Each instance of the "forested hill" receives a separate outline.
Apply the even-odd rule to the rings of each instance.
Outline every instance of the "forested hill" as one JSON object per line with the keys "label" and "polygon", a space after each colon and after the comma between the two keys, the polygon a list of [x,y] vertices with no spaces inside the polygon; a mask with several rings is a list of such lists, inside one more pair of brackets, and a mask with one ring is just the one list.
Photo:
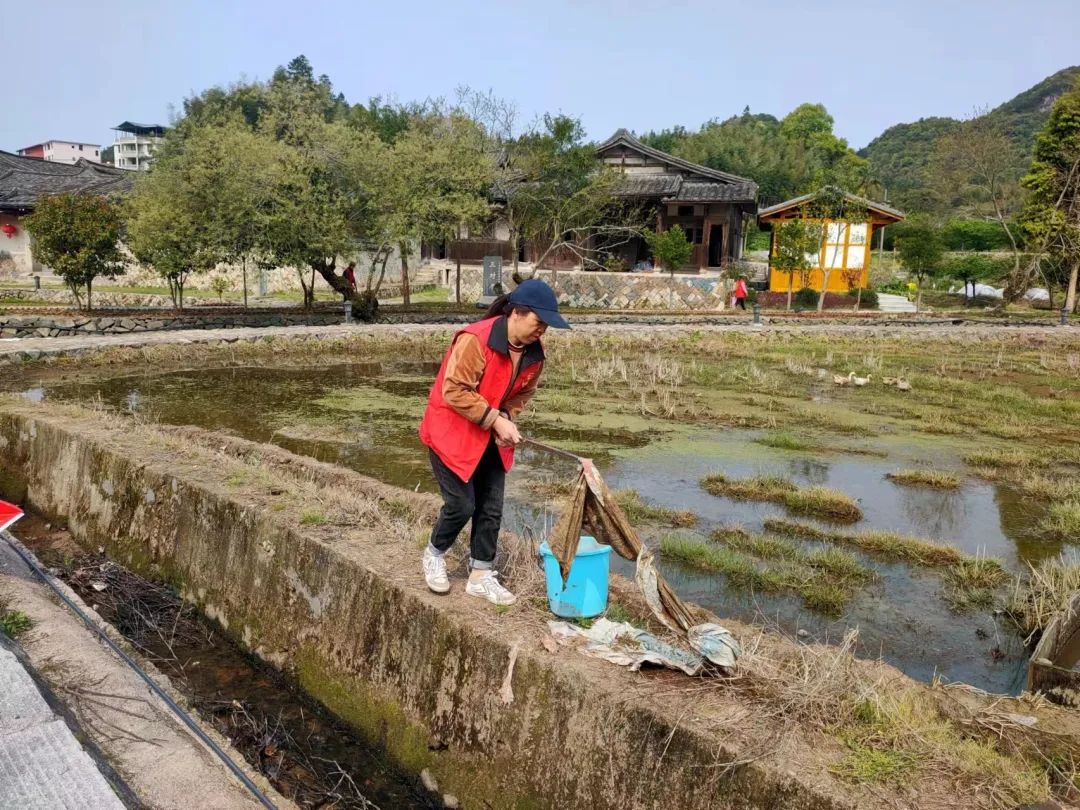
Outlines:
{"label": "forested hill", "polygon": [[[870,161],[873,176],[889,189],[890,198],[903,206],[919,209],[922,195],[921,190],[926,181],[925,172],[930,163],[938,139],[961,123],[957,119],[934,117],[890,127],[858,153]],[[1034,143],[1034,136],[1047,120],[1053,103],[1080,77],[1080,65],[1061,70],[984,115],[985,119],[1010,136],[1026,160]]]}
{"label": "forested hill", "polygon": [[[834,120],[823,105],[807,102],[780,119],[766,113],[751,113],[748,107],[741,115],[708,121],[695,131],[680,127],[643,133],[640,138],[652,146],[696,163],[754,179],[759,184],[759,201],[764,207],[829,184],[880,198],[887,188],[889,200],[906,212],[932,211],[945,216],[955,214],[931,168],[940,138],[962,125],[960,120],[938,116],[891,127],[857,153],[834,130]],[[1016,144],[1012,174],[1022,175],[1028,167],[1035,135],[1048,119],[1053,102],[1080,77],[1080,66],[1063,69],[978,119],[1007,134]]]}

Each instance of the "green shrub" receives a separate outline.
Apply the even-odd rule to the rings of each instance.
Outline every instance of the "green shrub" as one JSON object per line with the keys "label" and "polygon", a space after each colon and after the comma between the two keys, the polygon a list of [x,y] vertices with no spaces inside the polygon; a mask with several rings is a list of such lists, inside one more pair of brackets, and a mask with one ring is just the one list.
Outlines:
{"label": "green shrub", "polygon": [[996,282],[1008,275],[1011,267],[1011,260],[980,253],[969,253],[952,254],[946,257],[942,266],[942,275],[949,278],[953,278],[963,282]]}
{"label": "green shrub", "polygon": [[604,269],[609,272],[626,272],[629,268],[626,262],[621,257],[611,254],[613,255],[608,255],[604,262]]}
{"label": "green shrub", "polygon": [[878,286],[877,290],[881,293],[900,295],[907,295],[908,291],[907,281],[902,279],[893,279],[892,281]]}
{"label": "green shrub", "polygon": [[986,251],[1006,249],[1010,246],[1003,228],[998,223],[980,220],[965,220],[955,219],[945,224],[941,232],[942,239],[948,249],[958,251]]}
{"label": "green shrub", "polygon": [[[860,308],[870,310],[877,309],[879,304],[878,295],[876,291],[868,288],[863,288],[861,293]],[[858,297],[859,292],[858,288],[854,288],[849,291],[849,295],[853,298]]]}
{"label": "green shrub", "polygon": [[793,308],[797,310],[817,309],[818,292],[808,287],[804,287],[797,292],[794,298]]}

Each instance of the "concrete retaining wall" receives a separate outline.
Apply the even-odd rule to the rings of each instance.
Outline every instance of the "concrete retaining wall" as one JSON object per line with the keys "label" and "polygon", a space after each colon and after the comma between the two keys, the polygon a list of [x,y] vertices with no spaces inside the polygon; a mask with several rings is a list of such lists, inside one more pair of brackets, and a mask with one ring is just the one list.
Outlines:
{"label": "concrete retaining wall", "polygon": [[[21,500],[53,520],[66,522],[81,544],[102,547],[140,572],[168,580],[250,650],[295,676],[304,688],[382,745],[409,769],[429,768],[468,807],[580,810],[796,808],[802,810],[864,806],[870,796],[835,782],[818,759],[813,775],[803,774],[797,753],[786,751],[783,761],[768,765],[753,755],[734,767],[719,766],[739,759],[768,722],[763,717],[753,730],[731,717],[754,717],[714,694],[708,707],[691,694],[674,704],[678,690],[662,678],[652,689],[643,677],[568,651],[553,656],[540,645],[543,622],[503,615],[462,596],[435,597],[427,592],[410,562],[420,553],[415,537],[392,536],[353,525],[304,526],[291,509],[285,476],[342,487],[387,509],[411,511],[426,522],[435,507],[430,497],[392,488],[354,473],[244,441],[194,430],[138,428],[65,407],[0,401],[0,496]],[[259,477],[239,490],[236,483],[244,455],[259,460]],[[511,678],[513,700],[500,699],[512,646],[519,650]]]}

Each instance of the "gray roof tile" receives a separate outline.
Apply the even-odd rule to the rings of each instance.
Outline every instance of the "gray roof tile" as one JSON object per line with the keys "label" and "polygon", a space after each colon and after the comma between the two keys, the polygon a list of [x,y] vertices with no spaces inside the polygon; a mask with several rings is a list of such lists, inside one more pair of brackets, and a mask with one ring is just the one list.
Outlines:
{"label": "gray roof tile", "polygon": [[69,192],[104,195],[129,192],[133,185],[132,173],[113,167],[81,159],[75,164],[56,163],[35,158],[23,157],[0,150],[0,210],[31,210],[39,197],[48,195]]}
{"label": "gray roof tile", "polygon": [[757,185],[751,182],[743,183],[708,183],[684,181],[679,189],[672,196],[665,198],[665,202],[742,202],[753,203],[756,197]]}
{"label": "gray roof tile", "polygon": [[703,179],[715,180],[721,182],[753,185],[756,191],[757,187],[753,180],[691,162],[654,148],[647,145],[632,135],[628,130],[620,128],[608,139],[596,146],[595,150],[598,155],[615,146],[623,146],[643,155],[699,176]]}
{"label": "gray roof tile", "polygon": [[621,177],[614,191],[615,195],[631,197],[666,196],[677,192],[683,180],[679,175],[661,174],[636,174],[628,173]]}

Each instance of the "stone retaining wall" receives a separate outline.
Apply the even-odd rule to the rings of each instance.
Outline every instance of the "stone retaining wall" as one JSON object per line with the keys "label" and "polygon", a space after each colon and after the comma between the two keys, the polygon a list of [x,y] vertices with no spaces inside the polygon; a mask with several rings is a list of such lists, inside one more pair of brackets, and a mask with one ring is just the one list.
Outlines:
{"label": "stone retaining wall", "polygon": [[837,782],[797,729],[787,730],[784,760],[766,764],[752,746],[770,721],[754,716],[752,731],[718,689],[710,706],[691,693],[680,700],[673,692],[702,682],[650,679],[567,650],[553,656],[542,645],[543,622],[519,612],[507,617],[459,594],[438,597],[426,592],[417,572],[400,562],[420,554],[407,526],[394,534],[351,524],[307,525],[299,516],[300,483],[337,488],[374,510],[427,522],[438,507],[432,497],[397,489],[352,472],[220,434],[190,429],[131,428],[73,408],[8,401],[0,407],[0,496],[25,503],[55,522],[68,525],[76,540],[90,549],[99,547],[144,575],[167,580],[248,650],[296,677],[301,686],[360,729],[412,773],[428,768],[465,807],[606,810],[793,808],[823,810],[868,806],[870,794]]}
{"label": "stone retaining wall", "polygon": [[[93,292],[93,302],[95,306],[102,308],[150,307],[173,307],[173,302],[169,296],[153,294],[111,293],[106,290]],[[73,307],[78,306],[75,297],[69,290],[13,288],[0,287],[0,298],[35,301],[47,301]],[[216,304],[216,300],[185,297],[185,305],[193,307]]]}
{"label": "stone retaining wall", "polygon": [[[721,310],[726,307],[726,283],[717,276],[675,275],[674,280],[667,274],[648,274],[568,271],[539,270],[536,275],[554,286],[561,305],[589,309],[654,309]],[[472,303],[479,300],[483,291],[483,268],[462,267],[461,294],[463,302]],[[503,271],[504,289],[512,288],[511,269],[508,265]],[[455,300],[455,276],[451,274],[447,300]]]}
{"label": "stone retaining wall", "polygon": [[[93,293],[93,302],[96,309],[149,308],[162,308],[173,309],[174,305],[170,296],[154,294],[112,293],[105,287]],[[75,297],[69,290],[0,287],[0,299],[55,302],[59,305],[75,308],[77,304]],[[249,301],[255,301],[258,308],[275,307],[296,308],[298,301],[263,299],[257,299],[253,291],[249,291]],[[403,290],[400,282],[384,282],[379,292],[379,298],[383,300],[403,297]],[[184,308],[214,307],[223,305],[216,299],[204,299],[185,295]],[[426,282],[412,285],[411,289],[414,294],[436,289],[437,284]],[[229,300],[226,305],[236,306],[236,300]]]}
{"label": "stone retaining wall", "polygon": [[[255,328],[304,325],[321,326],[344,323],[344,312],[335,306],[318,309],[310,313],[299,311],[236,311],[175,314],[124,312],[83,315],[0,315],[0,338],[61,337],[87,335],[121,334],[189,329]],[[572,314],[567,317],[572,325],[600,324],[673,325],[725,325],[750,323],[752,317],[743,311],[664,313],[640,310],[623,313]],[[930,316],[865,314],[790,315],[782,314],[763,316],[763,323],[771,325],[802,324],[820,322],[834,325],[899,324],[940,324],[961,323],[963,319],[943,319]],[[399,311],[388,307],[378,314],[376,322],[387,324],[465,324],[476,320],[483,314],[478,308],[475,312]]]}
{"label": "stone retaining wall", "polygon": [[65,316],[47,315],[0,315],[0,338],[59,337],[87,335],[121,334],[188,329],[220,329],[242,327],[257,328],[261,327],[307,325],[322,326],[342,323],[344,319],[343,311],[336,308],[332,311],[315,311],[311,313],[266,311],[176,315],[172,313],[144,314],[130,312],[103,315],[95,314]]}

